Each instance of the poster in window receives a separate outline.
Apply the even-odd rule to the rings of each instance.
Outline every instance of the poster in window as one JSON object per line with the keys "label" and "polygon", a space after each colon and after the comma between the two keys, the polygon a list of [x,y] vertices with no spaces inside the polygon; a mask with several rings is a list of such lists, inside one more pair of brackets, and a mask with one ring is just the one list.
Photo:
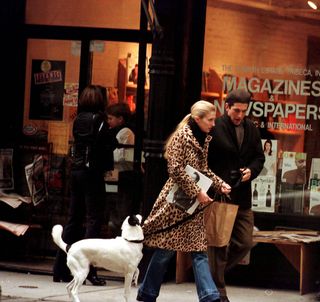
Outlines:
{"label": "poster in window", "polygon": [[308,187],[310,190],[310,202],[309,207],[310,211],[310,215],[315,215],[320,216],[320,158],[312,158],[311,165],[309,181],[309,185]]}
{"label": "poster in window", "polygon": [[278,144],[277,140],[263,139],[261,141],[265,157],[265,162],[262,170],[256,179],[253,180],[251,184],[252,202],[252,208],[254,211],[267,212],[275,212],[276,188],[276,178],[277,156]]}
{"label": "poster in window", "polygon": [[265,157],[265,160],[263,168],[259,175],[260,176],[265,176],[267,175],[272,176],[276,176],[277,168],[277,140],[269,139],[262,139],[262,145]]}
{"label": "poster in window", "polygon": [[78,99],[79,85],[78,83],[65,83],[64,97],[63,101],[63,105],[66,106],[77,107],[78,103]]}
{"label": "poster in window", "polygon": [[32,70],[31,85],[29,118],[35,120],[63,120],[63,105],[64,93],[65,71],[65,61],[34,60],[32,60]]}
{"label": "poster in window", "polygon": [[306,182],[306,164],[307,154],[300,152],[293,152],[287,151],[283,153],[283,161],[282,168],[281,185],[280,204],[282,213],[296,213],[303,214],[304,198],[304,189]]}

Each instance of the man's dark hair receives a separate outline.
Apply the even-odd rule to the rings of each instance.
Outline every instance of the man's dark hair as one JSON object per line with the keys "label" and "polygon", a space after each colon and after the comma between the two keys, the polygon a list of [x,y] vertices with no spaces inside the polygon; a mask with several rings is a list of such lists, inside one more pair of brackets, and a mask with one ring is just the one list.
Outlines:
{"label": "man's dark hair", "polygon": [[122,117],[125,123],[128,123],[131,116],[131,114],[130,109],[127,103],[114,103],[116,104],[109,105],[107,108],[107,114],[112,115],[119,118],[120,117]]}
{"label": "man's dark hair", "polygon": [[231,91],[230,91],[227,96],[225,102],[230,106],[234,105],[234,103],[242,103],[249,104],[249,103],[251,99],[251,93],[248,92],[248,91],[241,89],[236,89]]}

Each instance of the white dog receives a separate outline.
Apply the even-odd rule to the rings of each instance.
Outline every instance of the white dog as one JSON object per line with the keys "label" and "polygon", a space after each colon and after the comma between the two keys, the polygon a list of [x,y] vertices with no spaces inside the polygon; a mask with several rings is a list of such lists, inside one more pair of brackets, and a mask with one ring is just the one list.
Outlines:
{"label": "white dog", "polygon": [[53,241],[63,250],[67,253],[67,264],[74,278],[67,286],[68,293],[72,298],[74,302],[80,302],[78,295],[79,288],[86,279],[89,272],[90,265],[101,267],[114,272],[122,273],[125,277],[124,292],[125,301],[128,301],[130,291],[132,282],[137,285],[139,273],[138,265],[143,256],[142,251],[144,238],[141,223],[142,219],[141,215],[132,215],[126,218],[123,223],[121,228],[122,232],[120,236],[113,239],[85,239],[77,242],[69,246],[62,240],[62,233],[63,229],[61,225],[55,225],[52,229],[52,233]]}

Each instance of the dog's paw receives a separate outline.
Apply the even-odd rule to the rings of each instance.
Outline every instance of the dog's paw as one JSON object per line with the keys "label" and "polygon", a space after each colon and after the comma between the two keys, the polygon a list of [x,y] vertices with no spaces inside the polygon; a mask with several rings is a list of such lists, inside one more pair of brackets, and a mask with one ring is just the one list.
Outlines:
{"label": "dog's paw", "polygon": [[133,287],[137,287],[138,285],[138,284],[137,280],[132,280],[131,286],[132,284]]}

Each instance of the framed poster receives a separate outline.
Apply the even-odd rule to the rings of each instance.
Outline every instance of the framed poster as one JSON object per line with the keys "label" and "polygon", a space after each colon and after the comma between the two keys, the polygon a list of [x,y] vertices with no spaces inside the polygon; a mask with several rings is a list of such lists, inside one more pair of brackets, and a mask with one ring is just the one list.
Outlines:
{"label": "framed poster", "polygon": [[31,92],[30,93],[30,105],[29,118],[32,120],[63,120],[64,81],[65,83],[65,61],[34,60],[32,60]]}

